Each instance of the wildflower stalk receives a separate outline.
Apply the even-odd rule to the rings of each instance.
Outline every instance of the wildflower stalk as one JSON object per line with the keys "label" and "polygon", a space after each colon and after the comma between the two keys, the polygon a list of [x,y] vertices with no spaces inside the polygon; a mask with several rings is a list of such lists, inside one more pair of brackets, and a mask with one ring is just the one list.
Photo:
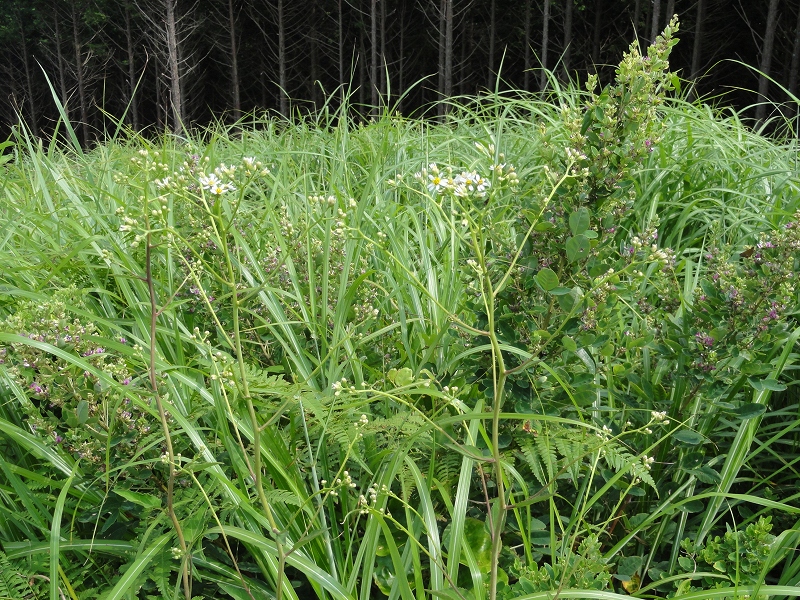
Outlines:
{"label": "wildflower stalk", "polygon": [[491,565],[489,591],[491,600],[497,600],[498,567],[499,558],[502,547],[502,533],[505,521],[506,507],[504,476],[501,460],[499,427],[501,416],[505,384],[508,377],[495,325],[495,294],[484,252],[485,242],[473,226],[472,231],[472,246],[477,258],[481,285],[487,317],[487,330],[485,334],[489,339],[492,350],[492,375],[494,389],[492,411],[492,453],[497,493],[496,502],[497,511],[488,506],[491,532]]}
{"label": "wildflower stalk", "polygon": [[189,558],[188,549],[181,525],[174,508],[174,485],[177,466],[166,412],[158,388],[156,372],[156,328],[158,313],[152,270],[152,251],[154,247],[152,240],[152,234],[148,224],[148,230],[146,236],[145,279],[149,294],[150,312],[149,335],[150,339],[149,366],[149,380],[153,393],[163,431],[167,449],[169,473],[167,483],[167,511],[176,533],[182,556],[182,578],[185,600],[191,600],[191,582],[189,576]]}
{"label": "wildflower stalk", "polygon": [[222,222],[221,203],[218,199],[213,206],[211,213],[212,219],[224,258],[227,278],[227,283],[231,288],[231,305],[232,319],[234,331],[232,340],[236,357],[242,395],[247,407],[253,434],[253,457],[252,474],[260,503],[275,538],[279,564],[276,582],[276,600],[282,600],[282,590],[286,556],[280,537],[281,532],[267,499],[263,485],[261,447],[261,430],[250,392],[242,347],[239,317],[240,301],[237,282],[229,247],[225,239],[225,228]]}

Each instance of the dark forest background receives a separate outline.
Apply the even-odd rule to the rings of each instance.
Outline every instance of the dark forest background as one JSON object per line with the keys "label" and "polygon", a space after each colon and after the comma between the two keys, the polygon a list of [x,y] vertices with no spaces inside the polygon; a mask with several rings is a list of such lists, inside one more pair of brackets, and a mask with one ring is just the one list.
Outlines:
{"label": "dark forest background", "polygon": [[[81,0],[0,0],[0,42],[2,46],[0,102],[4,136],[21,117],[35,135],[49,135],[58,119],[57,95],[84,145],[102,137],[118,118],[134,129],[175,130],[219,120],[232,123],[245,115],[273,111],[284,115],[314,112],[328,101],[336,107],[348,91],[353,109],[366,117],[373,106],[389,106],[405,114],[441,114],[445,109],[437,99],[513,89],[537,91],[569,79],[583,81],[591,71],[608,80],[627,46],[636,38],[645,46],[676,12],[681,20],[680,42],[672,56],[672,68],[684,78],[684,94],[745,110],[748,117],[761,120],[778,111],[794,116],[790,95],[797,92],[800,51],[800,0]],[[764,98],[775,104],[758,108],[752,106]],[[548,80],[541,66],[553,71],[554,79]]]}

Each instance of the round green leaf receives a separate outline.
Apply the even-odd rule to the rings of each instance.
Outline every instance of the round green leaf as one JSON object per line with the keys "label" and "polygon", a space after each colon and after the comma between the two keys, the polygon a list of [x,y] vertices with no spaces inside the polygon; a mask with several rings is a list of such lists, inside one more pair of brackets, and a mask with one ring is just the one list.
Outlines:
{"label": "round green leaf", "polygon": [[567,257],[570,263],[575,262],[584,258],[588,255],[590,248],[590,243],[588,238],[582,234],[578,234],[568,239],[566,243],[566,247]]}
{"label": "round green leaf", "polygon": [[588,209],[586,207],[582,207],[571,213],[569,220],[570,231],[576,236],[585,232],[589,228],[590,222],[590,217]]}
{"label": "round green leaf", "polygon": [[482,573],[489,573],[491,569],[491,538],[489,534],[486,530],[483,521],[473,518],[467,517],[464,522],[463,541],[472,551],[479,568]]}
{"label": "round green leaf", "polygon": [[750,419],[762,415],[766,411],[766,407],[764,405],[756,403],[748,403],[736,408],[732,411],[735,415],[744,420]]}
{"label": "round green leaf", "polygon": [[700,434],[694,431],[685,429],[675,432],[673,435],[674,439],[682,443],[689,445],[698,445],[704,441],[704,437]]}
{"label": "round green leaf", "polygon": [[536,280],[543,290],[547,291],[551,291],[559,286],[559,282],[557,274],[552,270],[548,268],[543,268],[536,274]]}

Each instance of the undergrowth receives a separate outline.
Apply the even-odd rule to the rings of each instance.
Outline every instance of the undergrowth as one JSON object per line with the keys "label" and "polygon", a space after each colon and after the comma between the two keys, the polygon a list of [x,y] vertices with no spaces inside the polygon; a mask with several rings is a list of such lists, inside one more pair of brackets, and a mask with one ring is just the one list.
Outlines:
{"label": "undergrowth", "polygon": [[458,104],[439,125],[388,114],[369,124],[350,123],[343,113],[320,115],[318,123],[263,123],[263,128],[209,131],[190,139],[115,139],[90,151],[43,144],[20,129],[3,168],[0,239],[0,598],[105,598],[447,598],[798,597],[798,399],[795,391],[800,223],[796,140],[764,139],[738,119],[680,99],[667,63],[676,22],[643,55],[632,45],[611,85],[561,88],[548,100],[495,95]]}

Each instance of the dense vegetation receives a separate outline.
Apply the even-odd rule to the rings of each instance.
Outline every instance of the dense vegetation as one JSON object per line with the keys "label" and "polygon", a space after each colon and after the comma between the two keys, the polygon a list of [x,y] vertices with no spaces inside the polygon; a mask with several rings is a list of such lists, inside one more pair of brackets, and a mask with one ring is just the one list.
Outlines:
{"label": "dense vegetation", "polygon": [[800,223],[796,140],[769,140],[748,130],[734,113],[723,115],[669,96],[675,82],[665,63],[674,41],[670,27],[643,58],[632,46],[610,86],[562,90],[546,101],[489,96],[453,110],[442,125],[386,116],[360,127],[325,112],[315,122],[264,122],[259,130],[212,131],[189,139],[116,138],[86,154],[66,122],[71,148],[46,147],[23,131],[5,148],[0,233],[0,597],[31,598],[431,598],[707,598],[800,597],[798,490],[800,402],[795,391]]}
{"label": "dense vegetation", "polygon": [[339,107],[349,94],[348,115],[365,119],[392,105],[404,115],[440,114],[446,106],[438,101],[496,90],[545,90],[548,86],[548,68],[561,82],[597,73],[604,84],[610,81],[619,58],[633,38],[647,46],[676,13],[681,18],[683,43],[671,57],[671,66],[693,93],[729,105],[761,120],[774,113],[794,118],[800,71],[800,0],[124,0],[0,0],[0,73],[0,139],[22,118],[35,135],[50,137],[59,115],[50,97],[57,94],[85,149],[103,141],[117,119],[152,136],[221,121],[229,124],[249,113],[290,115],[314,113],[328,103]]}

